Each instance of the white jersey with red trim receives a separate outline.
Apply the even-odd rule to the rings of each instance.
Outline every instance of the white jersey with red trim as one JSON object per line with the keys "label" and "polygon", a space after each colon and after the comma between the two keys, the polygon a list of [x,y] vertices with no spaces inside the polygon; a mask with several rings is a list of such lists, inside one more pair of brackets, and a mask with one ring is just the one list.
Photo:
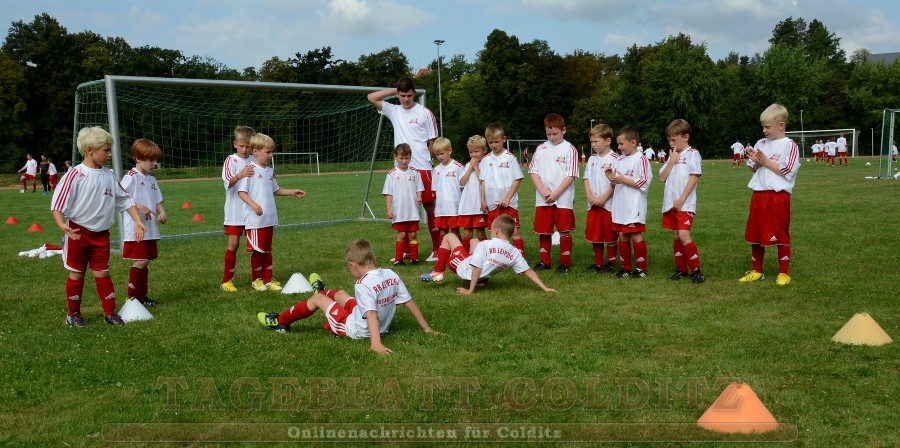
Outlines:
{"label": "white jersey with red trim", "polygon": [[[589,158],[586,165],[583,177],[588,183],[591,193],[596,197],[602,196],[608,191],[613,188],[606,175],[606,169],[611,169],[616,165],[619,155],[613,151],[609,151],[606,155],[602,156],[596,153]],[[611,210],[611,199],[604,204],[603,208],[607,210]],[[586,209],[590,209],[592,206],[589,202]]]}
{"label": "white jersey with red trim", "polygon": [[636,181],[637,188],[620,184],[615,186],[611,211],[613,223],[624,225],[636,223],[646,224],[648,191],[652,180],[652,174],[648,160],[640,153],[636,152],[630,155],[620,155],[614,168],[613,172]]}
{"label": "white jersey with red trim", "polygon": [[35,176],[37,172],[38,166],[38,162],[34,159],[31,159],[27,160],[24,166],[25,170],[25,174],[32,175],[30,176]]}
{"label": "white jersey with red trim", "polygon": [[237,192],[246,192],[252,200],[262,207],[263,214],[258,216],[242,199],[243,207],[244,225],[246,229],[255,229],[278,226],[279,222],[274,193],[280,188],[275,177],[274,171],[271,166],[263,167],[254,162],[249,165],[255,170],[251,177],[242,178],[236,185]]}
{"label": "white jersey with red trim", "polygon": [[[485,197],[489,210],[493,210],[499,207],[501,201],[505,198],[514,182],[523,178],[522,170],[515,156],[505,149],[500,155],[496,155],[492,152],[486,155],[480,162],[480,173],[479,178],[483,183]],[[518,209],[518,192],[516,192],[511,199],[508,206],[512,208]]]}
{"label": "white jersey with red trim", "polygon": [[[123,177],[121,183],[122,187],[128,194],[132,196],[137,204],[141,204],[154,212],[148,219],[141,215],[145,229],[143,240],[157,240],[161,239],[160,227],[156,218],[157,205],[163,202],[163,197],[155,177],[151,174],[144,175],[134,167]],[[122,212],[122,221],[125,241],[136,241],[134,233],[134,222],[126,212]]]}
{"label": "white jersey with red trim", "polygon": [[432,112],[424,106],[418,103],[414,103],[412,108],[407,109],[400,105],[394,104],[383,100],[380,113],[390,119],[394,130],[394,147],[402,143],[408,144],[412,151],[411,168],[422,170],[432,170],[431,152],[428,146],[428,141],[437,138],[437,126],[435,118]]}
{"label": "white jersey with red trim", "polygon": [[733,155],[743,155],[744,150],[744,146],[741,142],[736,142],[730,146],[733,151]]}
{"label": "white jersey with red trim", "polygon": [[439,164],[432,169],[432,189],[435,193],[435,216],[457,216],[458,214],[462,189],[460,185],[460,180],[465,172],[465,167],[459,162],[455,160],[451,160],[446,164]]}
{"label": "white jersey with red trim", "polygon": [[662,149],[661,148],[658,152],[657,157],[660,159],[666,159],[667,153]]}
{"label": "white jersey with red trim", "polygon": [[[660,173],[670,164],[674,164],[665,182],[662,210],[663,214],[674,207],[674,202],[679,199],[684,191],[686,186],[692,175],[702,176],[701,159],[700,152],[691,146],[682,151],[677,159],[673,157],[668,160],[660,169]],[[697,208],[696,183],[695,186],[686,199],[680,211],[687,212],[696,213]]]}
{"label": "white jersey with red trim", "polygon": [[[481,207],[481,183],[474,169],[468,179],[461,192],[458,211],[458,216],[478,215],[482,214]],[[460,180],[472,164],[471,160],[463,169]]]}
{"label": "white jersey with red trim", "polygon": [[828,156],[832,156],[836,155],[837,143],[833,141],[829,141],[825,144],[826,150],[826,152]]}
{"label": "white jersey with red trim", "polygon": [[475,248],[471,256],[461,261],[455,268],[457,275],[464,280],[471,280],[474,268],[482,268],[479,278],[484,279],[496,274],[506,268],[511,267],[516,274],[521,274],[529,269],[528,263],[522,255],[521,251],[515,248],[509,241],[497,238],[481,241]]}
{"label": "white jersey with red trim", "polygon": [[354,339],[369,338],[370,334],[365,316],[366,312],[374,310],[378,315],[379,329],[380,334],[387,333],[394,317],[397,305],[403,304],[411,300],[410,294],[402,280],[396,273],[388,269],[377,268],[368,272],[357,280],[354,293],[357,305],[346,319],[344,331],[347,336]]}
{"label": "white jersey with red trim", "polygon": [[837,148],[837,152],[841,153],[843,152],[847,152],[847,142],[846,138],[843,137],[839,137],[836,141]]}
{"label": "white jersey with red trim", "polygon": [[[552,192],[568,177],[579,178],[578,165],[578,153],[576,148],[566,140],[562,140],[557,146],[547,141],[536,148],[529,169],[529,174],[538,174],[544,186]],[[535,190],[535,207],[555,205],[560,208],[574,209],[575,186],[573,181],[566,190],[562,192],[556,202],[548,204],[539,191]]]}
{"label": "white jersey with red trim", "polygon": [[231,180],[243,170],[246,165],[253,162],[254,157],[251,155],[246,158],[241,158],[236,154],[232,154],[227,157],[223,165],[222,178],[225,190],[224,225],[235,226],[244,226],[244,208],[246,204],[238,197],[237,182],[234,186],[229,187]]}
{"label": "white jersey with red trim", "polygon": [[655,157],[656,153],[652,148],[653,147],[647,147],[643,152],[646,158],[647,158],[651,160]]}
{"label": "white jersey with red trim", "polygon": [[420,221],[420,216],[416,193],[424,190],[424,186],[421,178],[418,172],[413,169],[401,170],[395,167],[389,171],[386,177],[383,189],[382,194],[386,196],[392,196],[392,211],[394,215],[391,223],[415,221]]}
{"label": "white jersey with red trim", "polygon": [[[791,193],[795,183],[797,170],[800,168],[798,147],[792,139],[786,137],[776,140],[762,139],[757,142],[754,149],[763,152],[769,160],[776,162],[781,170],[777,173],[765,167],[761,167],[755,171],[748,185],[752,191],[766,191],[770,190],[778,192],[783,191]],[[748,167],[755,168],[756,164],[751,158],[748,162]]]}
{"label": "white jersey with red trim", "polygon": [[61,184],[54,190],[51,202],[51,211],[61,211],[65,217],[83,227],[95,232],[107,231],[113,223],[116,211],[124,211],[135,205],[135,201],[122,187],[112,171],[108,167],[92,168],[79,164],[73,168],[64,176]]}
{"label": "white jersey with red trim", "polygon": [[48,174],[50,175],[54,175],[58,173],[58,171],[54,163],[50,162],[48,164]]}

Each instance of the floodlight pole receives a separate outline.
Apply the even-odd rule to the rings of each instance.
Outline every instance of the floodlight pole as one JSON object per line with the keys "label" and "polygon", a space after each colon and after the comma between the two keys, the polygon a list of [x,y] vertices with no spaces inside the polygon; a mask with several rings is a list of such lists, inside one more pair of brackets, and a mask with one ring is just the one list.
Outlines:
{"label": "floodlight pole", "polygon": [[433,41],[436,45],[437,51],[438,79],[438,86],[439,108],[440,131],[440,135],[443,136],[443,128],[442,105],[441,78],[441,65],[442,65],[440,53],[440,46],[446,41],[439,39]]}

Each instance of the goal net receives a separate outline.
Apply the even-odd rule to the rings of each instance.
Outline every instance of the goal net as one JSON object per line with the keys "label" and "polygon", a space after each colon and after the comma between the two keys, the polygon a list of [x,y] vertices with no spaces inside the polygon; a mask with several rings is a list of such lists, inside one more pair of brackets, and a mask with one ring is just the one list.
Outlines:
{"label": "goal net", "polygon": [[104,79],[79,85],[76,91],[72,161],[76,165],[81,158],[74,143],[77,132],[85,126],[101,126],[110,131],[114,139],[112,168],[119,178],[133,166],[130,156],[131,143],[138,138],[149,138],[161,147],[163,156],[154,174],[160,183],[170,221],[163,229],[164,237],[221,233],[224,216],[224,188],[221,179],[222,163],[232,153],[235,126],[249,126],[275,140],[275,167],[279,185],[285,188],[298,188],[307,192],[306,199],[280,198],[276,200],[281,225],[310,225],[369,218],[382,218],[371,211],[383,211],[384,207],[367,207],[369,195],[380,201],[383,178],[373,180],[374,171],[392,166],[392,132],[389,119],[385,121],[365,97],[377,87],[339,86],[113,76]]}
{"label": "goal net", "polygon": [[880,140],[873,145],[878,147],[872,151],[877,151],[879,156],[878,161],[878,175],[874,177],[885,179],[900,179],[900,156],[897,145],[898,136],[898,132],[900,109],[884,109],[883,114],[881,136]]}
{"label": "goal net", "polygon": [[842,136],[847,140],[848,154],[851,158],[859,156],[858,151],[858,138],[859,134],[856,129],[828,129],[826,130],[817,130],[789,131],[785,133],[787,137],[791,137],[800,148],[800,155],[805,158],[812,156],[812,145],[821,139],[823,144],[830,139],[836,140]]}

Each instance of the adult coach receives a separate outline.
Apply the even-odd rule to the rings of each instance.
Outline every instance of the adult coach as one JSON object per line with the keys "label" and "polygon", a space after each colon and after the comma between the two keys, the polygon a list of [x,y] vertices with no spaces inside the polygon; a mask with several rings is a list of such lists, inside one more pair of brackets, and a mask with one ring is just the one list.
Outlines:
{"label": "adult coach", "polygon": [[[432,254],[427,261],[436,261],[436,253],[441,241],[440,231],[435,227],[435,196],[432,190],[432,147],[434,140],[438,137],[435,117],[429,109],[415,101],[415,85],[411,78],[405,77],[398,80],[397,87],[373,92],[367,95],[368,101],[383,115],[390,119],[394,130],[394,147],[404,142],[412,148],[412,159],[409,166],[419,172],[425,188],[422,194],[422,203],[427,216],[427,222],[432,241]],[[384,101],[384,99],[395,95],[399,100],[399,105]]]}

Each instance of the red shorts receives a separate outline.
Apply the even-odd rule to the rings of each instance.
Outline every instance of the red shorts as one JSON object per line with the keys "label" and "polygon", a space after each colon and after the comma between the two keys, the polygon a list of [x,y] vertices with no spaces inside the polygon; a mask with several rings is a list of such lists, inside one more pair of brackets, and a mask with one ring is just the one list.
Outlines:
{"label": "red shorts", "polygon": [[677,211],[673,209],[663,213],[662,226],[664,229],[677,230],[691,230],[695,214],[691,212]]}
{"label": "red shorts", "polygon": [[457,217],[457,224],[461,227],[465,229],[478,229],[485,228],[487,225],[488,215],[484,214],[479,214],[477,215],[465,215]]}
{"label": "red shorts", "polygon": [[459,226],[458,222],[459,220],[457,216],[439,216],[435,218],[435,227],[441,230],[453,230],[458,228]]}
{"label": "red shorts", "polygon": [[110,244],[109,231],[94,232],[73,222],[69,221],[68,226],[73,229],[79,229],[78,233],[80,237],[77,241],[67,235],[64,240],[62,257],[65,269],[76,272],[85,272],[88,264],[93,271],[109,271]]}
{"label": "red shorts", "polygon": [[436,197],[435,193],[432,189],[432,170],[420,170],[416,170],[419,174],[423,183],[424,189],[422,193],[422,203],[433,203]]}
{"label": "red shorts", "polygon": [[259,252],[268,253],[272,251],[272,246],[274,227],[263,227],[265,228],[251,229],[246,229],[247,243],[246,241],[247,248],[247,252]]}
{"label": "red shorts", "polygon": [[575,229],[575,221],[574,210],[562,208],[555,206],[543,206],[535,207],[535,217],[533,229],[535,233],[549,235],[554,234],[554,225],[557,232],[566,232]]}
{"label": "red shorts", "polygon": [[57,184],[57,174],[50,174],[49,177],[49,182],[52,186],[53,185]]}
{"label": "red shorts", "polygon": [[791,195],[785,191],[779,192],[769,191],[754,191],[751,198],[750,210],[745,233],[745,240],[749,243],[765,246],[790,245],[790,237],[789,232],[791,213]]}
{"label": "red shorts", "polygon": [[611,211],[599,206],[593,206],[588,210],[587,215],[585,235],[586,240],[593,243],[614,243],[617,239],[616,231],[613,229],[612,216]]}
{"label": "red shorts", "polygon": [[326,321],[324,328],[335,335],[346,336],[345,327],[346,320],[353,310],[357,305],[355,298],[350,298],[345,302],[344,306],[342,306],[336,302],[329,305],[326,311]]}
{"label": "red shorts", "polygon": [[243,225],[237,226],[239,225],[224,225],[224,234],[229,235],[235,235],[240,236],[245,232],[245,228]]}
{"label": "red shorts", "polygon": [[844,151],[846,152],[838,152],[838,157],[842,157],[846,158],[848,153],[848,152]]}
{"label": "red shorts", "polygon": [[467,259],[471,256],[463,246],[459,246],[453,250],[448,260],[448,266],[452,272],[456,273],[458,267],[463,261]]}
{"label": "red shorts", "polygon": [[419,230],[420,226],[419,221],[405,221],[403,222],[392,223],[392,228],[399,232],[415,232]]}
{"label": "red shorts", "polygon": [[487,217],[487,223],[486,227],[490,228],[493,222],[498,216],[503,215],[508,215],[514,218],[515,223],[515,227],[520,227],[520,223],[518,211],[517,209],[510,207],[505,207],[499,206],[493,210],[489,210]]}
{"label": "red shorts", "polygon": [[617,232],[624,234],[642,233],[646,232],[646,225],[642,223],[619,224],[613,223],[613,229]]}
{"label": "red shorts", "polygon": [[733,154],[733,160],[740,160],[742,159],[742,155],[740,154]]}
{"label": "red shorts", "polygon": [[34,175],[28,174],[22,174],[22,177],[21,175],[20,180],[30,180],[34,181],[35,179]]}
{"label": "red shorts", "polygon": [[157,240],[144,240],[140,242],[132,241],[125,241],[122,253],[123,259],[130,260],[146,260],[150,261],[155,260],[158,258]]}

